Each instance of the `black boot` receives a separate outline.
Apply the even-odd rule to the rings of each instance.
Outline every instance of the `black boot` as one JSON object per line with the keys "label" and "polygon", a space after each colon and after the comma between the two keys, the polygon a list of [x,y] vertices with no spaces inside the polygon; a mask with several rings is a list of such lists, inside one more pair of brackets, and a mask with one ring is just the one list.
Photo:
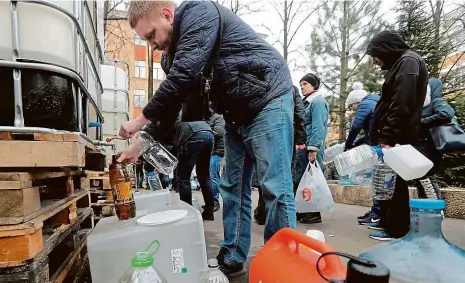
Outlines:
{"label": "black boot", "polygon": [[305,214],[300,222],[304,224],[312,224],[321,223],[322,221],[320,212],[313,212],[311,213],[305,213]]}
{"label": "black boot", "polygon": [[204,209],[202,213],[202,217],[204,221],[214,221],[214,206],[204,206]]}

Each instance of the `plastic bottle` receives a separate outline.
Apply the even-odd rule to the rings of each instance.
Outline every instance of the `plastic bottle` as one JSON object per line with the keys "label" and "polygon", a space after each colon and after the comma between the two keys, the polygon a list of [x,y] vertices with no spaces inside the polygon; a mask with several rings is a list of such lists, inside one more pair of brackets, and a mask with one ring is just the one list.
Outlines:
{"label": "plastic bottle", "polygon": [[218,267],[218,263],[217,259],[209,259],[208,262],[209,269],[207,270],[200,280],[200,283],[229,283],[229,281],[227,277],[220,271]]}
{"label": "plastic bottle", "polygon": [[382,157],[382,153],[381,148],[366,145],[362,145],[342,153],[334,157],[334,161],[336,169],[340,176],[345,176],[368,169],[378,163],[378,160]]}
{"label": "plastic bottle", "polygon": [[[158,249],[159,245],[159,241],[153,241],[145,251],[139,252],[135,255],[131,261],[131,266],[119,280],[118,283],[168,283],[164,276],[158,271],[154,265],[154,261],[153,254],[155,254]],[[157,250],[152,254],[146,253],[155,242],[157,245]]]}
{"label": "plastic bottle", "polygon": [[464,282],[465,274],[465,251],[447,241],[444,237],[441,228],[443,217],[440,211],[445,208],[445,202],[442,200],[420,199],[410,199],[411,217],[411,221],[410,232],[403,238],[369,248],[360,254],[361,259],[362,258],[381,262],[389,268],[391,275],[390,283],[457,283]]}
{"label": "plastic bottle", "polygon": [[345,143],[341,143],[332,146],[326,149],[325,149],[323,157],[323,165],[325,165],[332,162],[335,156],[336,156],[344,152]]}
{"label": "plastic bottle", "polygon": [[373,172],[375,169],[376,168],[372,167],[368,169],[367,169],[351,174],[350,177],[353,183],[357,185],[366,186],[371,186],[372,184],[372,178]]}
{"label": "plastic bottle", "polygon": [[158,142],[154,140],[149,134],[143,131],[140,131],[135,134],[136,138],[135,145],[139,147],[139,153],[143,156],[144,160],[154,166],[157,171],[163,174],[168,175],[173,171],[176,166],[178,162],[176,158],[165,148]]}
{"label": "plastic bottle", "polygon": [[131,188],[131,184],[129,176],[126,169],[123,165],[117,163],[116,155],[112,155],[112,161],[109,167],[109,179],[114,199],[115,207],[116,214],[119,220],[124,220],[136,217],[136,205],[133,196]]}

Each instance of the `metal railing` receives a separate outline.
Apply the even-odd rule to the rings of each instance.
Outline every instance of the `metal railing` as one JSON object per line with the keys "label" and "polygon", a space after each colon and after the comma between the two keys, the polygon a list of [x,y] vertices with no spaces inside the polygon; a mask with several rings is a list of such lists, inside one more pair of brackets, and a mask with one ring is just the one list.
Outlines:
{"label": "metal railing", "polygon": [[[60,74],[72,80],[73,82],[73,97],[76,107],[76,118],[81,136],[84,129],[86,134],[88,134],[89,114],[89,109],[90,103],[94,107],[98,118],[98,122],[103,122],[103,116],[100,109],[101,101],[96,102],[90,93],[83,78],[76,72],[64,67],[40,62],[28,62],[27,58],[21,58],[20,45],[19,40],[20,34],[20,30],[18,14],[18,3],[21,2],[45,6],[60,12],[72,20],[77,33],[77,38],[76,45],[80,41],[84,46],[83,58],[79,60],[79,50],[75,50],[76,53],[75,58],[76,69],[78,69],[78,61],[83,62],[83,75],[87,80],[86,73],[87,69],[86,56],[90,56],[90,65],[95,77],[98,88],[97,98],[101,97],[103,91],[103,87],[99,75],[100,73],[96,66],[89,46],[85,37],[86,31],[82,29],[78,19],[79,9],[79,3],[75,2],[74,8],[75,16],[60,6],[41,0],[10,0],[12,25],[13,61],[0,60],[0,67],[7,67],[13,69],[14,105],[14,127],[8,126],[0,126],[0,132],[5,131],[28,133],[37,132],[53,133],[57,130],[47,128],[31,127],[25,127],[24,123],[24,119],[22,95],[21,72],[22,69],[29,69],[47,71]],[[100,57],[99,64],[103,59],[103,54],[95,27],[91,31]],[[102,130],[97,127],[97,139],[102,140]],[[82,125],[82,119],[85,110],[84,120],[85,126]],[[85,109],[82,109],[82,103],[84,97]],[[89,8],[86,4],[87,14],[90,14]],[[88,136],[87,140],[94,143]],[[91,20],[92,26],[94,22]]]}

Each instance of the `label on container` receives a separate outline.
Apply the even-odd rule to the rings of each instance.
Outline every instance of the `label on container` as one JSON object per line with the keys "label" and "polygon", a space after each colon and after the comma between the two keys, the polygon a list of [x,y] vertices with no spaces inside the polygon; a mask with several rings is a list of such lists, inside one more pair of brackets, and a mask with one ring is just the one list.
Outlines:
{"label": "label on container", "polygon": [[171,256],[172,266],[173,272],[174,274],[185,273],[185,267],[183,249],[181,248],[179,249],[175,249],[171,250]]}
{"label": "label on container", "polygon": [[127,200],[132,198],[132,195],[131,186],[130,182],[125,182],[123,183],[115,184],[114,189],[116,196],[116,200]]}

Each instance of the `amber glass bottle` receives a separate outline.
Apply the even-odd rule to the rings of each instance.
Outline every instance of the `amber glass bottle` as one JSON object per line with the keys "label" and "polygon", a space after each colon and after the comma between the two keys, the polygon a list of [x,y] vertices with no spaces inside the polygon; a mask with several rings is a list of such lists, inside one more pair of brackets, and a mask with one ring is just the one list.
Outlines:
{"label": "amber glass bottle", "polygon": [[112,155],[112,161],[109,167],[109,179],[112,190],[116,213],[118,219],[123,220],[134,218],[136,214],[136,207],[134,199],[132,193],[131,189],[131,185],[129,175],[126,169],[123,165],[117,163],[116,159],[117,159],[116,155]]}

